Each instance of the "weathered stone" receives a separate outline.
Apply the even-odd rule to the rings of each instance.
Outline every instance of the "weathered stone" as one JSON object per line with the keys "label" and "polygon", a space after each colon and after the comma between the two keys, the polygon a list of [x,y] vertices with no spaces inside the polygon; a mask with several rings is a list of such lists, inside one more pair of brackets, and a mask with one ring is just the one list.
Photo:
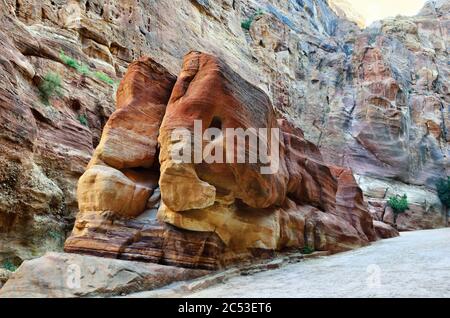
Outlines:
{"label": "weathered stone", "polygon": [[[226,146],[226,129],[233,128],[250,129],[269,129],[278,127],[270,101],[265,93],[247,82],[222,61],[216,57],[198,52],[192,52],[185,57],[182,71],[172,93],[160,131],[159,141],[161,145],[160,160],[161,168],[160,187],[163,201],[171,209],[177,211],[206,208],[214,203],[218,190],[237,199],[254,208],[266,208],[283,202],[286,194],[287,173],[282,161],[277,174],[262,174],[260,170],[262,166],[261,161],[252,165],[238,163],[238,144],[234,147],[232,164],[209,164],[197,165],[193,171],[193,165],[177,164],[170,157],[173,148],[186,141],[175,142],[171,140],[173,130],[180,128],[189,129],[194,139],[194,121],[198,120],[202,124],[201,134],[209,127],[217,128],[220,134],[211,144],[221,143],[224,150],[224,154],[220,154],[225,162],[225,154],[230,151]],[[257,149],[250,149],[247,144],[245,151],[247,157]],[[270,146],[270,135],[267,140]]]}
{"label": "weathered stone", "polygon": [[97,211],[79,214],[72,234],[65,243],[65,252],[86,254],[105,257],[150,262],[190,268],[213,269],[221,267],[220,256],[223,252],[225,246],[215,233],[198,233],[178,229],[155,220],[155,215],[150,210],[134,220],[126,219],[111,212],[105,212],[101,213]]}
{"label": "weathered stone", "polygon": [[2,288],[4,284],[8,281],[12,274],[13,273],[8,270],[4,269],[0,269],[0,289]]}
{"label": "weathered stone", "polygon": [[78,185],[78,196],[80,212],[99,211],[113,211],[124,216],[135,217],[140,215],[145,209],[153,189],[149,186],[140,185],[134,182],[120,171],[110,167],[98,165],[95,165],[90,167],[80,179]]}
{"label": "weathered stone", "polygon": [[376,233],[377,234],[379,238],[384,239],[393,238],[399,236],[399,234],[397,230],[392,226],[386,223],[378,221],[374,221],[374,226]]}
{"label": "weathered stone", "polygon": [[208,274],[208,271],[185,269],[161,265],[110,259],[72,254],[56,253],[49,253],[44,256],[36,259],[24,262],[3,287],[0,291],[0,298],[59,298],[111,296],[116,296],[159,288],[174,282],[196,278]]}

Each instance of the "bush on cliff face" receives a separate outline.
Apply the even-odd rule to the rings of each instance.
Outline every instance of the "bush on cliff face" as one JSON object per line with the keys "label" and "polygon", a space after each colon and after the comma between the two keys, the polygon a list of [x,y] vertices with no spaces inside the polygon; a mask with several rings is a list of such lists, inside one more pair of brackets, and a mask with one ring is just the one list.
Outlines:
{"label": "bush on cliff face", "polygon": [[443,179],[439,180],[437,184],[436,183],[438,194],[438,195],[443,205],[447,206],[445,207],[450,207],[450,177],[447,177],[447,180]]}
{"label": "bush on cliff face", "polygon": [[56,95],[61,95],[61,79],[59,75],[55,73],[51,73],[48,73],[44,76],[43,81],[39,87],[40,95],[42,100],[45,104],[49,104],[49,99]]}
{"label": "bush on cliff face", "polygon": [[7,260],[6,259],[3,263],[3,268],[11,272],[15,272],[17,269],[17,268],[11,261]]}
{"label": "bush on cliff face", "polygon": [[95,77],[96,78],[108,84],[113,85],[115,84],[115,81],[112,79],[106,74],[100,71],[94,72],[86,65],[81,63],[74,59],[66,55],[64,51],[60,51],[60,58],[64,64],[74,69],[81,74],[85,76]]}
{"label": "bush on cliff face", "polygon": [[88,127],[88,121],[85,115],[80,115],[79,114],[78,119],[80,123],[81,124],[86,127]]}
{"label": "bush on cliff face", "polygon": [[[450,177],[447,177],[447,180],[443,179],[439,180],[437,184],[436,183],[438,194],[438,195],[442,203],[447,209],[450,208]],[[445,210],[446,223],[447,222],[448,224],[448,220],[449,214],[448,216],[448,211]]]}
{"label": "bush on cliff face", "polygon": [[74,59],[68,56],[63,52],[65,51],[61,51],[59,57],[60,55],[60,59],[64,62],[63,63],[70,67],[74,68],[75,69],[79,66],[78,62]]}
{"label": "bush on cliff face", "polygon": [[302,250],[302,253],[306,255],[311,254],[315,252],[315,249],[314,248],[309,246],[305,246]]}
{"label": "bush on cliff face", "polygon": [[395,215],[395,221],[398,216],[398,215],[403,213],[408,209],[409,209],[408,203],[407,196],[405,193],[402,197],[398,195],[390,197],[388,201],[388,205],[392,208]]}
{"label": "bush on cliff face", "polygon": [[254,15],[253,15],[249,18],[245,20],[241,23],[241,27],[249,32],[251,25],[256,17],[260,16],[264,14],[264,11],[260,9],[258,9]]}
{"label": "bush on cliff face", "polygon": [[115,84],[114,80],[109,77],[109,76],[102,72],[95,72],[94,75],[96,78],[108,84],[113,85]]}
{"label": "bush on cliff face", "polygon": [[91,72],[88,66],[84,64],[80,63],[74,59],[68,56],[63,52],[65,51],[61,51],[60,54],[60,58],[63,62],[63,63],[72,68],[73,68],[83,75],[89,75]]}

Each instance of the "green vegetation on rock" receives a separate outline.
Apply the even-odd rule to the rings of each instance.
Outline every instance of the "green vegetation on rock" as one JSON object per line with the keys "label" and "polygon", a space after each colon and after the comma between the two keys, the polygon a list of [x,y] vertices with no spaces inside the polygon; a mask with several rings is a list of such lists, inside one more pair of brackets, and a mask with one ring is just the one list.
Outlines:
{"label": "green vegetation on rock", "polygon": [[61,79],[59,75],[58,74],[49,72],[45,75],[41,84],[39,87],[40,95],[43,102],[48,105],[49,103],[50,98],[51,98],[56,95],[61,95]]}
{"label": "green vegetation on rock", "polygon": [[302,250],[302,253],[307,255],[310,254],[314,253],[315,251],[315,249],[309,246],[305,246]]}
{"label": "green vegetation on rock", "polygon": [[439,180],[437,184],[436,183],[438,194],[438,195],[443,205],[447,206],[445,207],[450,207],[450,177],[447,177],[447,179],[443,179]]}
{"label": "green vegetation on rock", "polygon": [[388,201],[388,205],[393,209],[395,215],[398,215],[403,213],[408,209],[409,209],[408,203],[407,196],[405,193],[402,197],[398,195],[390,197]]}
{"label": "green vegetation on rock", "polygon": [[264,11],[260,9],[258,9],[254,15],[253,15],[249,18],[243,21],[242,20],[241,27],[247,31],[250,30],[251,25],[256,17],[260,16],[264,14]]}
{"label": "green vegetation on rock", "polygon": [[76,69],[79,67],[79,63],[74,59],[66,55],[65,55],[64,51],[61,51],[59,57],[60,55],[60,58],[63,62],[65,64],[68,66],[73,68]]}
{"label": "green vegetation on rock", "polygon": [[2,267],[7,270],[11,272],[15,272],[17,269],[17,268],[11,261],[7,260],[5,260]]}
{"label": "green vegetation on rock", "polygon": [[[447,177],[447,179],[442,179],[438,181],[436,185],[438,193],[440,200],[446,209],[450,208],[450,177]],[[447,210],[444,210],[445,215],[447,224],[448,224],[448,219],[449,215]]]}
{"label": "green vegetation on rock", "polygon": [[88,127],[88,121],[86,116],[84,115],[79,115],[78,118],[79,122],[84,126]]}
{"label": "green vegetation on rock", "polygon": [[95,72],[94,75],[96,78],[108,84],[113,85],[115,84],[115,81],[109,77],[109,76],[102,72]]}
{"label": "green vegetation on rock", "polygon": [[79,62],[71,57],[67,56],[64,51],[60,51],[60,58],[63,62],[66,65],[74,69],[81,74],[85,76],[95,77],[96,78],[110,85],[114,85],[115,81],[112,79],[106,74],[102,72],[98,71],[94,72],[85,64]]}

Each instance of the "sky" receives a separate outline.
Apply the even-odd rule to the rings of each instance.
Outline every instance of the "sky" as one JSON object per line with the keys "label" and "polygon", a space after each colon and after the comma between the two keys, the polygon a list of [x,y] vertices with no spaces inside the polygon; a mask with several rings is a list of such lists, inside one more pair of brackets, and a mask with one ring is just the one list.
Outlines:
{"label": "sky", "polygon": [[398,15],[404,15],[409,16],[416,15],[425,4],[426,0],[346,0],[351,4],[355,11],[359,13],[364,17],[366,21],[366,25],[370,25],[372,22],[389,17],[394,17]]}

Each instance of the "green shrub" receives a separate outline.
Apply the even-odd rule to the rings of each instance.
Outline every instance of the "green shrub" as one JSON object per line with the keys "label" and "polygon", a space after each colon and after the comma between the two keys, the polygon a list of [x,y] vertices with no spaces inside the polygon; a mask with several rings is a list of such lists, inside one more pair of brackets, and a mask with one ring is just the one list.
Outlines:
{"label": "green shrub", "polygon": [[395,215],[401,214],[405,212],[409,207],[408,204],[407,196],[406,194],[402,196],[400,196],[398,195],[390,197],[388,201],[388,205],[393,209]]}
{"label": "green shrub", "polygon": [[241,23],[241,27],[246,30],[248,30],[246,31],[250,30],[250,27],[252,23],[252,19],[250,18],[245,20]]}
{"label": "green shrub", "polygon": [[[116,91],[116,82],[106,74],[100,71],[94,72],[90,69],[88,65],[79,62],[71,57],[67,56],[63,50],[61,50],[59,55],[62,62],[66,65],[76,70],[76,71],[84,76],[94,77],[114,87],[114,91]],[[84,114],[77,117],[81,124],[87,127],[88,126],[88,122]],[[42,100],[48,105],[48,100],[50,96],[48,96],[46,87],[43,94],[41,91]]]}
{"label": "green shrub", "polygon": [[315,252],[315,249],[309,246],[305,246],[302,250],[302,254],[307,254],[305,255],[311,254]]}
{"label": "green shrub", "polygon": [[17,268],[11,261],[7,260],[6,259],[3,263],[3,268],[11,272],[15,272],[17,269]]}
{"label": "green shrub", "polygon": [[74,59],[66,55],[65,54],[61,49],[59,57],[63,62],[63,63],[70,67],[75,68],[73,69],[78,69],[80,66],[78,62]]}
{"label": "green shrub", "polygon": [[449,208],[450,208],[450,177],[447,177],[447,180],[443,179],[439,180],[437,184],[436,183],[438,194],[438,195],[443,205],[444,205]]}
{"label": "green shrub", "polygon": [[65,51],[61,51],[60,54],[60,58],[63,62],[63,63],[72,68],[73,68],[81,74],[86,76],[91,74],[91,70],[90,69],[87,65],[83,64],[72,58],[68,56],[63,52]]}
{"label": "green shrub", "polygon": [[81,125],[82,124],[84,126],[88,127],[88,121],[86,116],[84,115],[80,115],[79,114],[78,119]]}
{"label": "green shrub", "polygon": [[61,233],[60,233],[56,231],[50,230],[52,231],[48,231],[50,232],[48,233],[51,238],[56,241],[60,241],[62,240],[62,236]]}
{"label": "green shrub", "polygon": [[258,9],[254,15],[247,19],[243,21],[242,20],[241,27],[249,32],[251,25],[256,17],[260,16],[264,14],[264,11],[260,9]]}
{"label": "green shrub", "polygon": [[77,71],[83,75],[88,76],[91,74],[91,70],[90,69],[87,65],[83,64],[80,64],[77,69]]}
{"label": "green shrub", "polygon": [[59,75],[55,73],[48,73],[44,76],[43,81],[39,87],[39,89],[42,101],[46,104],[49,104],[49,100],[55,95],[61,95],[61,79]]}
{"label": "green shrub", "polygon": [[114,80],[109,77],[109,76],[102,72],[95,72],[94,75],[96,78],[108,84],[113,85],[115,84]]}
{"label": "green shrub", "polygon": [[79,72],[81,74],[85,76],[92,76],[108,84],[113,85],[115,84],[115,81],[112,79],[106,74],[100,71],[94,72],[85,64],[80,63],[74,59],[66,55],[65,55],[64,51],[60,51],[60,57],[63,62],[68,66],[73,68]]}

